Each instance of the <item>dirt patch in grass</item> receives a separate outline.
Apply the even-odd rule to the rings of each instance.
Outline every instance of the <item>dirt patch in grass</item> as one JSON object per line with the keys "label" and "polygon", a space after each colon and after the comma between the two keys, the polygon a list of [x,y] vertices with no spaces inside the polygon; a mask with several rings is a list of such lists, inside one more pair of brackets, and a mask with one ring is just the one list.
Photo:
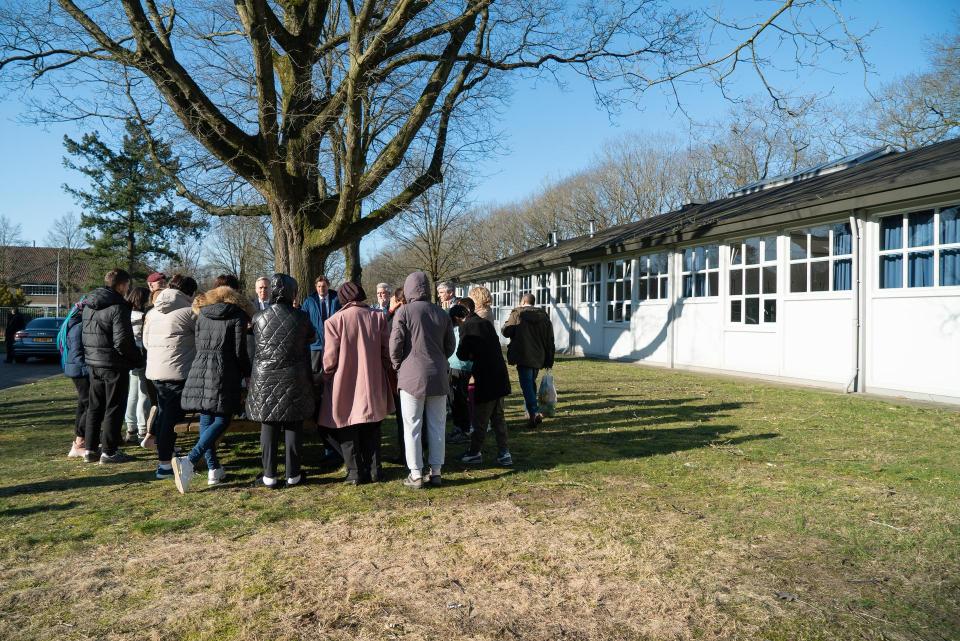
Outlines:
{"label": "dirt patch in grass", "polygon": [[[0,637],[7,639],[133,638],[356,639],[715,639],[739,636],[768,620],[768,608],[739,577],[745,554],[738,542],[717,541],[709,551],[689,550],[684,532],[699,528],[681,515],[663,514],[654,527],[646,517],[643,531],[628,532],[635,518],[627,514],[623,529],[596,530],[594,508],[559,508],[531,514],[510,500],[437,512],[413,510],[343,518],[326,523],[297,521],[231,538],[177,534],[161,537],[152,545],[134,547],[123,543],[102,543],[87,553],[2,571],[0,582],[13,588],[0,595]],[[109,604],[104,617],[97,605]]]}

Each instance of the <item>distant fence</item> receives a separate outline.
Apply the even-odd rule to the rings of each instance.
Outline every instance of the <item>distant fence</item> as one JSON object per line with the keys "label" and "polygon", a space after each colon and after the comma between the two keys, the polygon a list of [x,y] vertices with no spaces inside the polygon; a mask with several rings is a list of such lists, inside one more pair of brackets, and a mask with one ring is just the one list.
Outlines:
{"label": "distant fence", "polygon": [[[27,322],[35,318],[57,316],[55,306],[45,307],[33,307],[23,306],[18,308],[20,312],[25,318]],[[13,312],[13,307],[0,307],[0,328],[5,329],[8,321]],[[0,341],[5,340],[5,336],[0,336]],[[61,308],[62,315],[65,315],[66,311]]]}

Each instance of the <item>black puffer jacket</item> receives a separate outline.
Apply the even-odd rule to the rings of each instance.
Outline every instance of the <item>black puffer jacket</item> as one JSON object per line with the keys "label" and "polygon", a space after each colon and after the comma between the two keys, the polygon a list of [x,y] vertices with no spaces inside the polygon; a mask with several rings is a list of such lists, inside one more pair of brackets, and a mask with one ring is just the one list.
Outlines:
{"label": "black puffer jacket", "polygon": [[99,287],[86,296],[83,303],[82,327],[82,340],[86,365],[94,367],[120,369],[134,369],[144,366],[142,352],[136,347],[131,321],[131,307],[120,294],[107,287]]}
{"label": "black puffer jacket", "polygon": [[249,302],[238,292],[223,285],[196,297],[192,306],[197,318],[195,326],[195,355],[186,380],[180,404],[184,410],[206,412],[231,416],[241,408],[242,379],[250,375],[251,368],[246,345],[245,333],[249,320]]}
{"label": "black puffer jacket", "polygon": [[480,403],[492,401],[510,395],[511,389],[508,371],[494,325],[489,321],[475,314],[470,314],[460,329],[461,336],[457,352],[458,359],[472,361],[471,373],[475,381],[475,400]]}
{"label": "black puffer jacket", "polygon": [[262,422],[300,422],[314,415],[314,397],[309,345],[314,340],[314,331],[308,315],[291,306],[296,297],[297,285],[294,279],[285,275],[275,275],[272,284],[271,307],[256,314],[253,320],[253,331],[255,346],[254,362],[245,410],[251,420]]}

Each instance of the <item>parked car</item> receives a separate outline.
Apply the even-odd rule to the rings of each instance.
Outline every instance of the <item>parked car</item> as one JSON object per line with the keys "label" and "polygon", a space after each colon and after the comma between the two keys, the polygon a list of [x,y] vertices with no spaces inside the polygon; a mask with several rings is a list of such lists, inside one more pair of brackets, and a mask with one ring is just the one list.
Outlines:
{"label": "parked car", "polygon": [[59,354],[56,344],[56,336],[64,318],[54,317],[45,317],[31,320],[23,330],[16,332],[14,339],[15,353],[15,362],[24,363],[29,357],[46,358],[57,358]]}

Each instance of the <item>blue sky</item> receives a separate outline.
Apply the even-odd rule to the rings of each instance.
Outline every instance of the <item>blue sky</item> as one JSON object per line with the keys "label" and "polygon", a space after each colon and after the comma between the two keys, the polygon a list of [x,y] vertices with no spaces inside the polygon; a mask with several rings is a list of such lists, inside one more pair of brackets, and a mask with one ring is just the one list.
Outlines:
{"label": "blue sky", "polygon": [[[477,203],[511,201],[533,192],[546,181],[566,175],[587,165],[606,141],[632,131],[650,132],[669,131],[685,137],[688,123],[661,93],[651,93],[644,97],[641,110],[626,110],[613,121],[595,105],[590,86],[571,78],[567,90],[562,91],[549,81],[516,81],[513,96],[500,121],[503,129],[507,151],[475,165],[479,178],[474,194]],[[62,168],[62,135],[80,136],[84,130],[76,124],[39,127],[16,122],[26,108],[16,95],[8,95],[0,104],[0,213],[22,224],[25,239],[42,244],[52,221],[67,211],[79,211],[74,201],[61,190],[62,183],[82,184],[79,175]],[[876,73],[869,81],[872,85],[924,67],[927,41],[957,24],[957,4],[947,1],[852,0],[841,5],[847,16],[853,16],[855,29],[878,28],[868,41],[868,58]],[[831,61],[828,70],[785,79],[786,84],[808,91],[833,92],[834,100],[857,102],[866,99],[862,69],[856,64],[841,65]],[[699,120],[720,117],[730,106],[713,92],[693,90],[684,99],[685,105]],[[765,6],[747,0],[722,3],[726,11],[733,4],[736,11]],[[378,238],[364,243],[364,254],[379,245]],[[758,88],[742,87],[748,93]]]}

